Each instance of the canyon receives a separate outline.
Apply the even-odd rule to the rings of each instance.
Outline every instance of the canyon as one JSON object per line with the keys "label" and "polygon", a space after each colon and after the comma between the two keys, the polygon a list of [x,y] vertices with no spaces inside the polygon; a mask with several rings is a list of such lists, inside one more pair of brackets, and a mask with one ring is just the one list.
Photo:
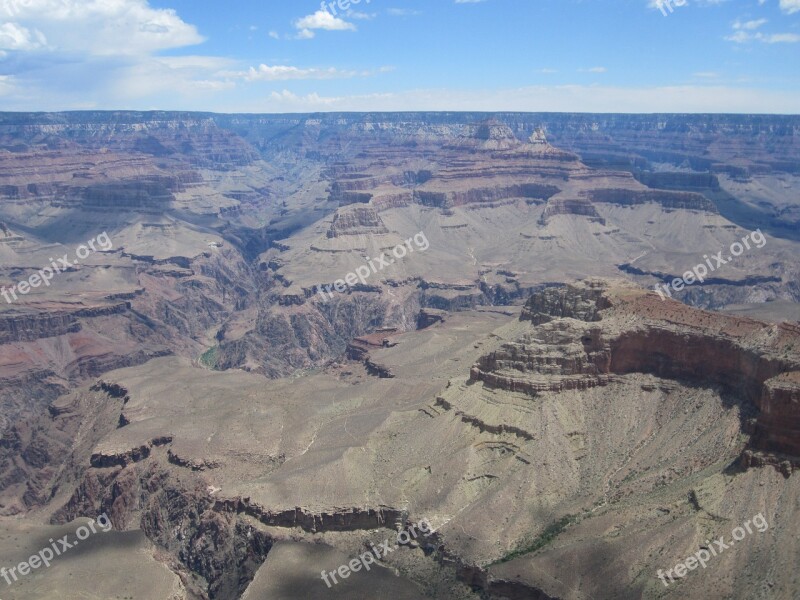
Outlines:
{"label": "canyon", "polygon": [[[289,115],[90,112],[0,114],[0,286],[10,287],[104,230],[114,243],[13,303],[0,303],[0,563],[24,560],[13,538],[45,539],[80,518],[107,513],[116,531],[94,543],[148,581],[118,584],[136,597],[221,600],[240,598],[337,597],[594,599],[603,598],[795,598],[800,460],[800,238],[800,117],[753,115],[618,115],[507,113],[388,113]],[[758,512],[771,526],[669,587],[655,576]],[[384,557],[371,573],[357,573],[329,590],[318,577],[423,517],[436,531]],[[769,241],[721,267],[712,278],[662,299],[651,290],[758,228]],[[431,243],[325,301],[316,292],[419,232]],[[11,590],[20,598],[48,597],[69,575],[61,570]],[[112,563],[87,554],[75,557],[75,568],[90,575]]]}

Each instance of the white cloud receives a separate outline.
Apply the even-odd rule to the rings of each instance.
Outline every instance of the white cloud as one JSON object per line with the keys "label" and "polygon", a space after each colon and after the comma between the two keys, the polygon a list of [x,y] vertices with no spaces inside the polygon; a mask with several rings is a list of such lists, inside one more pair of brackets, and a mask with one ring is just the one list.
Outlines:
{"label": "white cloud", "polygon": [[294,80],[317,79],[328,79],[349,78],[357,76],[360,73],[353,71],[344,71],[333,68],[322,69],[312,68],[304,69],[292,66],[284,66],[280,65],[272,66],[261,64],[256,68],[251,66],[246,73],[242,74],[244,79],[248,81],[275,81]]}
{"label": "white cloud", "polygon": [[176,99],[183,95],[192,95],[204,92],[217,92],[235,87],[235,83],[224,76],[224,70],[232,65],[232,61],[223,58],[204,56],[182,56],[178,57],[154,57],[140,60],[118,68],[108,74],[107,87],[103,92],[119,104],[129,106],[133,103],[162,94]]}
{"label": "white cloud", "polygon": [[737,43],[746,43],[752,41],[757,41],[770,44],[781,43],[795,43],[800,42],[800,34],[790,33],[781,33],[767,34],[760,32],[752,33],[739,29],[731,35],[724,37],[725,40]]}
{"label": "white cloud", "polygon": [[4,75],[0,75],[0,96],[4,96],[13,92],[14,90],[14,85],[12,77]]}
{"label": "white cloud", "polygon": [[[755,31],[768,22],[767,19],[763,19],[752,20],[744,22],[738,20],[734,22],[732,26],[734,30],[733,34],[725,37],[726,41],[731,41],[737,43],[746,43],[752,41],[758,41],[769,44],[782,43],[793,43],[800,42],[800,35],[793,33],[780,33],[766,34],[759,31]],[[795,2],[800,8],[800,0],[790,0],[790,2]],[[783,8],[783,1],[781,5]]]}
{"label": "white cloud", "polygon": [[150,7],[146,0],[4,0],[0,5],[0,20],[8,20],[7,24],[28,32],[39,42],[33,46],[21,46],[17,50],[30,50],[41,48],[46,40],[48,50],[74,54],[87,54],[96,56],[148,54],[160,50],[197,44],[205,40],[194,27],[186,23],[171,9],[158,9]]}
{"label": "white cloud", "polygon": [[774,44],[775,43],[796,43],[800,42],[800,34],[790,33],[779,33],[773,34],[764,35],[758,34],[757,39],[766,43]]}
{"label": "white cloud", "polygon": [[317,10],[316,12],[296,20],[294,23],[295,28],[299,30],[297,35],[298,39],[309,39],[314,37],[314,30],[341,31],[356,31],[356,26],[324,10]]}
{"label": "white cloud", "polygon": [[46,44],[46,38],[43,33],[37,30],[32,31],[27,28],[12,22],[7,22],[0,25],[0,49],[5,50],[31,50],[42,47]]}
{"label": "white cloud", "polygon": [[218,74],[221,70],[236,65],[232,61],[204,56],[158,57],[157,52],[202,43],[204,39],[194,26],[183,21],[174,10],[150,7],[148,0],[0,0],[0,58],[14,57],[4,62],[6,79],[0,85],[4,109],[30,110],[36,107],[46,110],[89,108],[97,107],[126,108],[142,106],[144,99],[158,97],[168,104],[182,100],[184,96],[215,93],[236,85]]}
{"label": "white cloud", "polygon": [[316,93],[312,93],[304,97],[299,96],[285,89],[281,92],[272,92],[269,97],[272,103],[282,106],[303,107],[302,110],[313,109],[330,106],[345,99],[333,97],[325,98]]}
{"label": "white cloud", "polygon": [[395,8],[389,8],[386,13],[392,16],[399,17],[410,16],[414,16],[422,14],[421,11],[411,9]]}
{"label": "white cloud", "polygon": [[310,80],[321,80],[344,79],[359,77],[370,77],[378,74],[394,71],[394,66],[383,66],[376,70],[343,70],[332,67],[324,68],[302,68],[294,66],[280,65],[271,66],[263,63],[255,67],[250,67],[245,71],[219,71],[217,75],[228,80],[240,79],[248,82],[265,81]]}
{"label": "white cloud", "polygon": [[734,22],[733,28],[737,30],[741,29],[750,30],[754,30],[758,28],[767,23],[767,19],[761,18],[763,19],[752,20],[744,22],[738,21]]}
{"label": "white cloud", "polygon": [[753,35],[743,30],[739,30],[731,35],[725,36],[725,40],[737,43],[744,43],[753,39]]}
{"label": "white cloud", "polygon": [[785,13],[791,14],[800,11],[800,0],[780,0],[780,7]]}
{"label": "white cloud", "polygon": [[331,111],[467,111],[598,112],[631,113],[654,112],[719,113],[770,113],[793,114],[800,112],[800,94],[723,86],[673,86],[630,88],[625,87],[564,85],[566,86],[534,86],[524,88],[465,92],[461,90],[418,90],[396,93],[382,93],[351,96],[325,96],[315,93],[299,96],[287,90],[272,93],[266,102],[231,108],[229,110],[284,112]]}
{"label": "white cloud", "polygon": [[366,13],[358,11],[350,10],[344,15],[349,18],[360,20],[370,20],[374,19],[377,15],[376,13]]}

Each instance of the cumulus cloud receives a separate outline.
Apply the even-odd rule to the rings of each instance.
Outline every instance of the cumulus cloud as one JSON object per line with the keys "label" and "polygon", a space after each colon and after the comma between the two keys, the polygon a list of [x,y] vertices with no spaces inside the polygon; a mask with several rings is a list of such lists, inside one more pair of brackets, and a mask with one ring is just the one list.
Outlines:
{"label": "cumulus cloud", "polygon": [[0,53],[4,78],[0,87],[4,108],[27,109],[34,107],[52,110],[101,106],[128,107],[152,93],[170,93],[173,98],[203,90],[225,89],[230,83],[216,76],[217,72],[231,63],[212,57],[158,57],[160,51],[198,44],[204,41],[197,28],[181,19],[174,10],[151,7],[147,0],[1,0],[0,5]]}
{"label": "cumulus cloud", "polygon": [[4,0],[0,5],[0,20],[5,21],[3,38],[7,39],[11,35],[24,35],[29,43],[12,49],[19,50],[30,50],[46,47],[50,50],[71,53],[83,53],[96,56],[148,54],[160,50],[198,44],[204,40],[195,27],[186,23],[172,9],[157,9],[150,7],[146,0],[92,0]]}
{"label": "cumulus cloud", "polygon": [[324,10],[317,10],[316,12],[296,20],[293,24],[298,31],[297,37],[301,39],[309,39],[315,36],[314,30],[341,31],[356,31],[356,26]]}

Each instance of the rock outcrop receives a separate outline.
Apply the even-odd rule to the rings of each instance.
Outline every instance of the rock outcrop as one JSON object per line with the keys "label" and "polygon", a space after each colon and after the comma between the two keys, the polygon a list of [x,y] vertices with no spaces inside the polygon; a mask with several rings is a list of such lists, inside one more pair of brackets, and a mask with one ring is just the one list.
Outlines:
{"label": "rock outcrop", "polygon": [[586,193],[592,202],[602,202],[629,206],[651,202],[657,203],[668,209],[678,209],[693,210],[717,213],[717,209],[713,202],[696,192],[679,192],[655,190],[601,189],[603,190],[593,190]]}
{"label": "rock outcrop", "polygon": [[358,206],[358,207],[338,210],[335,215],[330,228],[327,233],[327,238],[336,238],[345,235],[357,235],[380,234],[388,233],[388,230],[378,214],[375,208],[370,207]]}
{"label": "rock outcrop", "polygon": [[582,389],[605,384],[615,375],[643,373],[700,385],[720,386],[759,410],[751,445],[755,449],[800,457],[800,327],[786,323],[773,325],[736,317],[700,312],[673,301],[664,302],[654,294],[624,287],[610,291],[604,282],[590,281],[580,285],[551,289],[532,295],[519,319],[539,326],[519,340],[505,345],[481,359],[472,369],[470,380],[493,387],[537,396],[537,392]]}

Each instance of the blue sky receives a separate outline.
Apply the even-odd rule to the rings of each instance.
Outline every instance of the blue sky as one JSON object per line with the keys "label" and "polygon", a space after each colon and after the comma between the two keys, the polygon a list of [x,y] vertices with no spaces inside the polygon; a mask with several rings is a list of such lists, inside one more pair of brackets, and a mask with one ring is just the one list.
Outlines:
{"label": "blue sky", "polygon": [[800,112],[800,0],[675,0],[659,9],[656,0],[375,0],[321,7],[319,2],[300,0],[3,0],[0,4],[0,110],[137,109],[206,110],[224,112],[305,112],[351,110],[487,110],[619,112]]}

